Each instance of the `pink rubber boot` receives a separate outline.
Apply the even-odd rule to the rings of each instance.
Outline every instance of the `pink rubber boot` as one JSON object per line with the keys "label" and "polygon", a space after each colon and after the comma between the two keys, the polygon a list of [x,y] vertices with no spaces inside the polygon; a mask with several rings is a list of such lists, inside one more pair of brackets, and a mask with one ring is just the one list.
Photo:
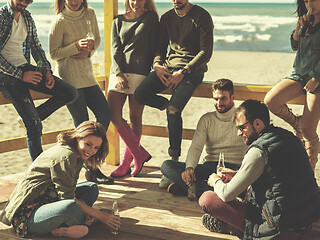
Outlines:
{"label": "pink rubber boot", "polygon": [[[119,166],[116,170],[111,173],[111,176],[115,178],[119,178],[124,176],[130,173],[131,169],[130,165],[133,159],[133,157],[130,151],[127,146],[126,146],[124,155],[120,165]],[[141,134],[140,134],[137,136],[139,141],[140,143]]]}
{"label": "pink rubber boot", "polygon": [[132,155],[134,160],[135,165],[133,171],[131,172],[131,176],[136,176],[142,170],[143,164],[151,159],[151,155],[141,146],[140,146],[138,137],[135,134],[131,128],[127,124],[122,127],[117,130],[117,131],[119,135],[125,143]]}

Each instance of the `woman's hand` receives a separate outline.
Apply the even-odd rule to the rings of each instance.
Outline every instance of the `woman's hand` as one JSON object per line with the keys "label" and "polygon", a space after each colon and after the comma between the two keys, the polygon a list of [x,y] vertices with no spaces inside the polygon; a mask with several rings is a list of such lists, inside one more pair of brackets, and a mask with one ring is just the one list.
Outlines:
{"label": "woman's hand", "polygon": [[126,78],[123,73],[119,73],[118,75],[117,73],[117,77],[116,75],[118,81],[117,86],[119,88],[124,89],[128,89],[129,87],[128,82]]}
{"label": "woman's hand", "polygon": [[90,51],[93,50],[94,40],[90,39],[91,40],[85,39],[81,39],[77,41],[76,40],[75,44],[79,51],[82,49],[85,49]]}
{"label": "woman's hand", "polygon": [[77,60],[81,60],[89,57],[90,53],[91,52],[87,49],[81,49],[79,53],[71,56],[70,57],[75,59]]}
{"label": "woman's hand", "polygon": [[310,79],[305,86],[304,89],[309,92],[312,92],[318,87],[319,83],[314,77]]}
{"label": "woman's hand", "polygon": [[100,213],[98,219],[105,224],[110,227],[110,228],[115,230],[120,228],[121,222],[121,220],[119,216],[116,216],[105,212],[99,211]]}
{"label": "woman's hand", "polygon": [[111,214],[104,212],[98,210],[91,207],[87,205],[82,201],[76,198],[73,199],[78,203],[81,208],[83,212],[86,216],[87,222],[90,224],[92,224],[92,218],[90,217],[93,217],[99,220],[111,228],[116,230],[116,229],[120,227],[121,221],[119,216],[115,216]]}
{"label": "woman's hand", "polygon": [[302,26],[304,26],[304,21],[303,16],[302,16],[298,18],[297,25],[295,30],[293,34],[293,38],[295,41],[299,41],[300,39],[299,32]]}
{"label": "woman's hand", "polygon": [[319,83],[315,78],[311,78],[304,87],[303,89],[307,91],[308,92],[312,92],[318,87]]}

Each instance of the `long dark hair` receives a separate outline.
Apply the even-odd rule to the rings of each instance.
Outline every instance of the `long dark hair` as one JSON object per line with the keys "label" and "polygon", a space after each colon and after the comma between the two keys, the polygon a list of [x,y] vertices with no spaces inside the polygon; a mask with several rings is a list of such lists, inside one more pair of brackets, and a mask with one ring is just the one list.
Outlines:
{"label": "long dark hair", "polygon": [[302,16],[307,13],[307,9],[305,5],[304,0],[297,0],[297,9],[295,13],[296,13],[298,17]]}
{"label": "long dark hair", "polygon": [[77,143],[77,139],[81,139],[91,135],[98,137],[102,139],[102,143],[99,149],[96,154],[90,157],[87,161],[88,164],[94,168],[102,164],[108,154],[109,150],[108,141],[106,135],[106,131],[104,127],[100,123],[92,121],[84,121],[86,122],[81,123],[76,129],[65,132],[60,133],[57,137],[57,142],[63,144],[70,146],[73,150],[74,152],[78,153],[77,147],[78,141]]}
{"label": "long dark hair", "polygon": [[[55,14],[57,15],[62,12],[65,7],[65,0],[56,0],[55,3]],[[88,6],[87,0],[82,0],[82,7],[86,9]]]}

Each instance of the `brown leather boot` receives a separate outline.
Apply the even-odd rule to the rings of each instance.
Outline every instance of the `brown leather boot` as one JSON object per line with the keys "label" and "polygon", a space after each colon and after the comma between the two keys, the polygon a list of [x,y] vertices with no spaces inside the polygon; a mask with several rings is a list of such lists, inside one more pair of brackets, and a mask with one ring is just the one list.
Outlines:
{"label": "brown leather boot", "polygon": [[310,164],[313,170],[315,170],[315,167],[318,160],[319,143],[319,139],[318,136],[316,136],[309,139],[308,139],[304,137],[305,147],[306,151],[308,155]]}
{"label": "brown leather boot", "polygon": [[288,123],[293,127],[295,135],[299,138],[302,143],[304,144],[304,140],[301,125],[301,117],[303,116],[297,116],[294,114],[293,114],[291,109],[286,105],[282,105],[278,111],[277,112],[273,112],[274,114],[282,119]]}

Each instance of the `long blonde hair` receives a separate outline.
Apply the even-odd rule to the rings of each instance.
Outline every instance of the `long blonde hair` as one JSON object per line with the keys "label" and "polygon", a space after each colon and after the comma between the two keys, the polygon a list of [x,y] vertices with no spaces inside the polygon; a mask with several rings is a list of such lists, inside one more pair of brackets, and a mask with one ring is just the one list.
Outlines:
{"label": "long blonde hair", "polygon": [[[153,12],[157,13],[157,11],[153,0],[146,0],[145,4],[144,9],[145,12],[150,11],[155,11]],[[130,12],[131,10],[131,8],[129,4],[129,0],[124,0],[124,4],[126,13]]]}
{"label": "long blonde hair", "polygon": [[[55,14],[57,15],[62,12],[65,7],[65,0],[56,0],[55,3]],[[86,9],[88,6],[87,0],[82,0],[82,7]]]}
{"label": "long blonde hair", "polygon": [[109,150],[108,141],[106,135],[106,131],[104,127],[100,123],[92,121],[86,121],[82,123],[76,128],[76,129],[65,132],[60,133],[57,137],[57,142],[63,144],[70,146],[73,150],[74,152],[78,153],[77,147],[78,141],[77,143],[77,139],[81,139],[91,135],[98,137],[102,139],[102,143],[96,154],[90,157],[87,161],[87,163],[91,166],[95,168],[103,163],[103,162],[108,154]]}

